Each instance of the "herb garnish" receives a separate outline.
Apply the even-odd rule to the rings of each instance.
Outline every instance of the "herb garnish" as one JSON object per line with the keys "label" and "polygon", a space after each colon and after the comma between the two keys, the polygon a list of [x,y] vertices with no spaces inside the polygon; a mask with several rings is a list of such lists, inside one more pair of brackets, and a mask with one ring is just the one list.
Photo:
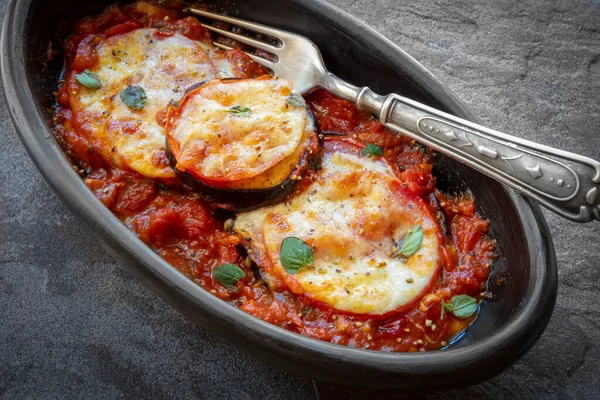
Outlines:
{"label": "herb garnish", "polygon": [[280,250],[280,260],[282,265],[286,271],[291,274],[295,274],[300,270],[312,264],[314,260],[314,255],[310,246],[300,239],[293,237],[287,237],[282,242]]}
{"label": "herb garnish", "polygon": [[403,256],[407,257],[412,255],[418,251],[422,242],[423,236],[422,226],[418,225],[408,230],[407,234],[398,242],[396,246],[398,250],[394,256]]}
{"label": "herb garnish", "polygon": [[97,74],[90,72],[87,68],[81,74],[76,75],[76,80],[82,85],[90,89],[98,89],[102,87],[102,83],[100,79]]}
{"label": "herb garnish", "polygon": [[306,107],[306,104],[304,99],[300,94],[296,93],[292,93],[286,99],[289,104],[295,107]]}
{"label": "herb garnish", "polygon": [[214,270],[213,275],[216,280],[220,283],[227,288],[231,288],[245,275],[243,271],[237,266],[233,264],[222,264]]}
{"label": "herb garnish", "polygon": [[129,86],[120,93],[120,97],[124,104],[128,107],[136,111],[141,110],[146,105],[147,101],[147,97],[145,91],[142,87],[138,86]]}
{"label": "herb garnish", "polygon": [[236,116],[245,117],[249,116],[250,115],[252,111],[250,108],[237,105],[225,110],[220,110],[223,112],[227,112],[232,114]]}
{"label": "herb garnish", "polygon": [[458,295],[452,297],[450,302],[448,303],[441,301],[441,318],[443,319],[445,311],[449,311],[457,317],[461,319],[465,319],[470,317],[477,311],[478,304],[476,299],[468,295]]}
{"label": "herb garnish", "polygon": [[362,155],[367,157],[376,156],[382,156],[383,153],[381,148],[377,146],[370,143],[366,143],[366,145],[363,149],[361,153]]}

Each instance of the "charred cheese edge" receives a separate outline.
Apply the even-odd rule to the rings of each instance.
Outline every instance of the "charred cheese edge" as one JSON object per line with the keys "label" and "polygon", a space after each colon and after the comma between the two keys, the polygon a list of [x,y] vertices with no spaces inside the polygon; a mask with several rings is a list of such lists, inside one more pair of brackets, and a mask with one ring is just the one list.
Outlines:
{"label": "charred cheese edge", "polygon": [[[103,146],[103,154],[117,167],[127,167],[149,178],[174,178],[174,173],[168,162],[164,162],[165,140],[164,128],[156,122],[156,113],[166,107],[172,99],[181,97],[188,87],[201,81],[215,77],[216,71],[210,59],[196,42],[178,34],[161,39],[155,38],[156,29],[138,29],[128,33],[111,37],[101,42],[97,47],[99,62],[90,71],[99,76],[103,86],[98,89],[89,89],[82,86],[78,96],[72,96],[71,109],[90,115],[88,127]],[[139,111],[132,110],[123,103],[120,93],[129,86],[141,86],[147,95],[147,104]]]}
{"label": "charred cheese edge", "polygon": [[302,155],[310,136],[314,134],[314,124],[307,108],[289,105],[287,98],[292,92],[293,84],[285,80],[266,76],[256,79],[213,80],[186,95],[177,109],[171,109],[168,114],[166,129],[170,147],[174,155],[177,170],[189,173],[203,182],[212,186],[249,189],[275,186],[287,179]]}
{"label": "charred cheese edge", "polygon": [[[296,294],[301,294],[341,311],[358,314],[381,315],[400,310],[418,300],[431,286],[437,277],[441,258],[438,226],[418,199],[406,193],[387,162],[338,151],[325,156],[322,172],[309,188],[286,204],[280,204],[237,215],[234,229],[248,242],[249,253],[263,272],[271,286],[284,285]],[[293,275],[288,274],[279,261],[280,244],[287,237],[296,237],[310,245],[314,251],[314,264]],[[424,236],[419,251],[407,258],[393,257],[395,244],[415,225],[422,225]]]}

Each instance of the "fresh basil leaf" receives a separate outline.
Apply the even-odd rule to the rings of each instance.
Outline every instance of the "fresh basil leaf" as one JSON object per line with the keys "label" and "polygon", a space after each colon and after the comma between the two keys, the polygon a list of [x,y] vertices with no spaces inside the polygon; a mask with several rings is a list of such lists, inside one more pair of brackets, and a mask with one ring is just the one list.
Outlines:
{"label": "fresh basil leaf", "polygon": [[362,155],[367,157],[376,156],[382,156],[383,153],[381,148],[377,146],[370,143],[367,143],[365,147],[364,147],[362,151]]}
{"label": "fresh basil leaf", "polygon": [[282,242],[280,250],[280,260],[282,265],[287,272],[291,274],[295,274],[300,270],[312,264],[314,260],[314,255],[312,249],[303,241],[294,237],[287,237]]}
{"label": "fresh basil leaf", "polygon": [[423,232],[421,226],[417,225],[410,229],[404,237],[399,241],[397,245],[398,251],[394,256],[403,256],[407,257],[412,255],[418,251],[422,242],[423,236]]}
{"label": "fresh basil leaf", "polygon": [[442,310],[441,317],[443,318],[445,311],[449,311],[457,317],[461,319],[465,319],[470,317],[476,312],[478,307],[478,303],[476,299],[468,295],[458,295],[452,297],[449,303],[441,302]]}
{"label": "fresh basil leaf", "polygon": [[287,102],[291,105],[295,107],[306,107],[306,104],[304,98],[299,94],[294,92],[287,97]]}
{"label": "fresh basil leaf", "polygon": [[120,97],[124,104],[128,107],[136,111],[141,110],[145,106],[147,102],[147,98],[145,90],[139,86],[129,86],[120,93]]}
{"label": "fresh basil leaf", "polygon": [[216,280],[221,284],[227,288],[231,288],[245,275],[243,271],[237,266],[233,264],[222,264],[214,270],[213,275]]}
{"label": "fresh basil leaf", "polygon": [[76,80],[82,85],[90,89],[98,89],[102,87],[102,83],[100,79],[96,74],[91,72],[87,69],[80,74],[76,75]]}
{"label": "fresh basil leaf", "polygon": [[249,116],[250,115],[252,111],[250,108],[237,105],[226,110],[222,110],[223,112],[227,112],[232,114],[236,116],[245,117]]}

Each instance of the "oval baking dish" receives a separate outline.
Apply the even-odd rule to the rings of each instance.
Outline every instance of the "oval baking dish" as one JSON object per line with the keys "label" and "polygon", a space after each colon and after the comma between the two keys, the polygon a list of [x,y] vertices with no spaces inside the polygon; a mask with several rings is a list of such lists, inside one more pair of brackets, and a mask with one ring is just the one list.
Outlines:
{"label": "oval baking dish", "polygon": [[[538,206],[504,188],[496,182],[445,157],[439,157],[436,170],[437,183],[451,189],[465,181],[474,193],[483,212],[491,221],[491,235],[497,240],[499,252],[503,255],[495,264],[490,279],[490,290],[494,299],[483,303],[479,317],[461,338],[444,350],[424,353],[386,353],[355,349],[323,342],[283,330],[234,308],[208,293],[171,266],[143,243],[97,200],[68,162],[53,136],[50,108],[61,62],[48,62],[49,41],[57,43],[66,37],[77,20],[99,12],[112,1],[88,3],[66,0],[50,2],[39,0],[13,1],[8,4],[2,35],[2,78],[11,115],[22,140],[42,174],[67,205],[123,266],[172,305],[201,326],[227,339],[237,346],[282,368],[320,380],[377,389],[406,388],[432,388],[468,383],[487,378],[500,372],[525,353],[539,337],[547,325],[554,306],[557,284],[555,256],[549,232]],[[462,103],[417,62],[386,39],[334,7],[318,0],[296,0],[280,3],[258,0],[249,0],[228,11],[235,15],[300,33],[314,40],[323,53],[328,67],[343,78],[358,85],[367,85],[381,93],[394,91],[467,119],[475,119]]]}

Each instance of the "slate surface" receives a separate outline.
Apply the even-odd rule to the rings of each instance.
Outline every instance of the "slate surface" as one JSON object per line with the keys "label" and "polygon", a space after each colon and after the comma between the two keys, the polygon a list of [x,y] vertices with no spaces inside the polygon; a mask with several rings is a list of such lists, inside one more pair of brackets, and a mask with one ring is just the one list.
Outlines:
{"label": "slate surface", "polygon": [[[189,322],[127,274],[89,237],[46,185],[21,145],[4,106],[0,107],[0,305],[0,399],[32,398],[251,398],[292,399],[330,398],[363,399],[378,397],[407,398],[404,394],[377,395],[333,387],[290,375],[248,357]],[[600,159],[600,0],[499,0],[492,2],[473,0],[432,1],[428,0],[333,0],[336,4],[368,23],[413,55],[459,95],[488,125],[514,134]],[[548,329],[532,351],[502,375],[480,385],[438,393],[426,393],[411,396],[428,399],[487,398],[600,399],[600,261],[600,224],[577,225],[545,212],[556,244],[560,284],[557,306]],[[3,14],[7,0],[0,0],[0,9]]]}

